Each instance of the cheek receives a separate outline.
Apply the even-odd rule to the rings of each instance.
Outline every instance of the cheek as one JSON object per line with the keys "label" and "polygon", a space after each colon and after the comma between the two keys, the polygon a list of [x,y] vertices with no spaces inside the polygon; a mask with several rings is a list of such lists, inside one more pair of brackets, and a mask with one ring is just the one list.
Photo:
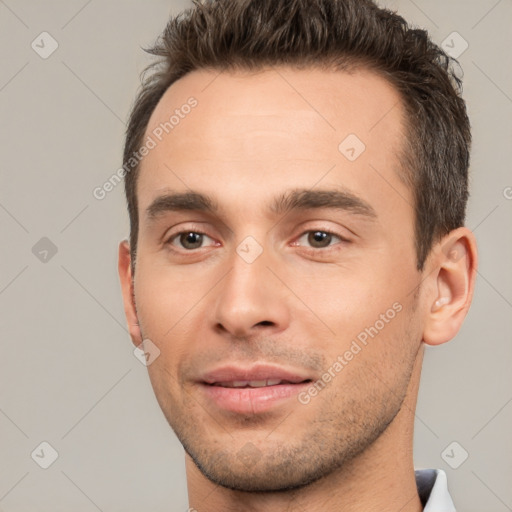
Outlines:
{"label": "cheek", "polygon": [[290,286],[306,307],[322,320],[337,334],[354,334],[363,329],[372,325],[380,319],[381,315],[385,315],[384,321],[395,317],[398,309],[405,306],[404,302],[410,299],[405,290],[404,282],[376,272],[365,272],[334,268],[330,272],[318,273],[313,276],[300,275],[300,278],[290,276]]}
{"label": "cheek", "polygon": [[[352,273],[334,270],[333,275],[320,278],[305,283],[296,280],[296,293],[314,314],[299,315],[300,328],[307,333],[307,339],[316,339],[316,348],[323,351],[331,365],[341,356],[347,364],[356,367],[360,365],[376,369],[384,374],[390,373],[399,365],[411,360],[412,353],[421,335],[417,320],[414,294],[409,293],[412,285],[413,278],[402,273],[404,279],[399,279],[392,272],[372,273]],[[317,333],[326,326],[329,328],[327,335],[320,340]]]}
{"label": "cheek", "polygon": [[196,276],[192,279],[179,269],[172,269],[149,264],[145,266],[141,265],[137,270],[134,288],[138,317],[145,334],[150,338],[163,339],[175,337],[175,333],[184,328],[201,301],[208,287],[208,282],[202,276]]}
{"label": "cheek", "polygon": [[357,334],[343,340],[338,339],[336,345],[328,348],[329,352],[328,360],[331,366],[338,362],[338,367],[333,369],[336,377],[333,381],[332,393],[334,401],[352,400],[356,401],[364,399],[364,403],[357,404],[363,410],[368,407],[383,407],[390,410],[396,409],[403,398],[408,384],[421,339],[410,313],[404,308],[393,316],[389,314],[387,323],[383,320],[363,320],[365,327],[361,328]]}
{"label": "cheek", "polygon": [[[190,356],[197,352],[204,341],[208,323],[207,292],[213,286],[200,275],[191,280],[190,273],[185,279],[184,272],[155,265],[140,266],[138,270],[139,274],[136,274],[135,293],[139,322],[144,338],[148,338],[158,347],[159,357],[147,367],[152,385],[159,400],[171,400],[173,396],[177,396],[182,385],[180,381],[180,365],[189,360]],[[170,401],[167,407],[172,407]]]}

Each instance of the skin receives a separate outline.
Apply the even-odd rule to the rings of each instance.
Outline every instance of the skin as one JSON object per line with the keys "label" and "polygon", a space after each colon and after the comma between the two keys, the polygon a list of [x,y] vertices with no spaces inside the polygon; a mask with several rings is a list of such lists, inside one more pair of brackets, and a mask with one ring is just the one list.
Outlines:
{"label": "skin", "polygon": [[[147,337],[160,349],[160,355],[147,369],[162,412],[186,449],[186,466],[190,506],[199,512],[254,511],[380,511],[385,503],[388,511],[417,512],[422,509],[416,490],[412,452],[413,424],[424,346],[441,344],[456,336],[472,299],[477,260],[474,236],[466,227],[454,230],[434,245],[422,273],[416,269],[412,191],[400,180],[398,159],[404,135],[401,100],[391,85],[372,72],[362,69],[349,73],[315,69],[299,70],[283,67],[251,72],[193,71],[171,86],[157,106],[148,125],[147,135],[193,95],[199,104],[143,159],[137,189],[140,228],[134,276],[127,241],[119,246],[119,268],[126,314],[133,344],[138,345]],[[226,411],[207,398],[196,378],[221,364],[244,365],[265,362],[306,374],[315,382],[350,348],[353,340],[397,303],[402,309],[305,405],[294,396],[265,411],[240,414]],[[372,208],[374,217],[346,208],[320,207],[273,212],[269,207],[276,197],[297,189],[350,192]],[[146,210],[160,194],[193,192],[210,196],[219,207],[215,212],[195,210],[162,211],[152,219]],[[349,161],[337,147],[350,134],[356,134],[367,148],[355,161]],[[258,248],[262,253],[250,264],[236,250],[249,235],[259,245],[244,246],[252,256]],[[204,233],[200,246],[182,245],[181,231]],[[326,246],[317,246],[308,234],[315,231],[332,232],[334,236],[323,235]]]}

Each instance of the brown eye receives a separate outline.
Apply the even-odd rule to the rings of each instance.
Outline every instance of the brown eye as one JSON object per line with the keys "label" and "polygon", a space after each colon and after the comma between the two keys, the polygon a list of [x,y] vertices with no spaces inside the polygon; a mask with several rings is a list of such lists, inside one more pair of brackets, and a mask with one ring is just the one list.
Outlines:
{"label": "brown eye", "polygon": [[189,232],[183,233],[179,236],[179,241],[182,247],[186,249],[196,249],[201,247],[203,242],[203,235],[199,233],[193,232]]}
{"label": "brown eye", "polygon": [[200,231],[194,231],[191,229],[177,232],[168,238],[165,244],[174,247],[177,251],[186,252],[191,252],[195,250],[204,249],[208,247],[215,247],[220,245],[217,241],[204,233]]}
{"label": "brown eye", "polygon": [[201,248],[206,240],[212,241],[209,237],[201,233],[189,231],[185,232],[179,233],[170,239],[168,243],[175,246],[189,250]]}
{"label": "brown eye", "polygon": [[303,233],[296,241],[293,245],[300,246],[311,249],[329,249],[333,246],[343,243],[349,243],[348,239],[329,231],[323,230],[310,230]]}
{"label": "brown eye", "polygon": [[332,234],[324,231],[312,231],[308,233],[307,240],[310,246],[316,248],[323,248],[328,246],[332,243],[333,236]]}

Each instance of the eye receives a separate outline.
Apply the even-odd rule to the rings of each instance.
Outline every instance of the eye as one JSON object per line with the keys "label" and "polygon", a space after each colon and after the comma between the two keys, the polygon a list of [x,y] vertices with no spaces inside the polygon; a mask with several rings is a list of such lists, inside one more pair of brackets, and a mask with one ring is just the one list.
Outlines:
{"label": "eye", "polygon": [[298,245],[308,245],[314,248],[324,248],[339,242],[343,240],[341,237],[329,232],[325,231],[317,230],[309,231],[303,234],[298,240]]}
{"label": "eye", "polygon": [[170,238],[168,243],[176,247],[182,248],[187,250],[191,250],[198,249],[204,246],[204,244],[210,245],[214,245],[215,241],[211,238],[203,233],[191,231],[185,231],[187,232],[182,232],[175,235]]}

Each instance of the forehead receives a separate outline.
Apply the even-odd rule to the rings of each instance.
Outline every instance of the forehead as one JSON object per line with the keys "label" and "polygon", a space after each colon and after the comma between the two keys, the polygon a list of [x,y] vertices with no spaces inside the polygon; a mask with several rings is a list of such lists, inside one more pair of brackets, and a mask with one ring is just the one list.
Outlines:
{"label": "forehead", "polygon": [[[370,143],[371,132],[378,138],[391,129],[390,139],[401,129],[402,104],[398,93],[390,83],[378,74],[366,68],[356,68],[350,72],[310,68],[302,70],[286,67],[276,68],[266,68],[256,71],[240,71],[220,72],[216,70],[200,70],[191,72],[170,86],[159,102],[149,121],[146,133],[150,133],[170,120],[172,114],[183,109],[190,97],[197,99],[197,108],[193,109],[191,118],[200,118],[202,131],[231,131],[241,128],[245,131],[250,118],[253,127],[283,129],[289,123],[302,122],[315,129],[312,134],[322,136],[329,132],[337,138],[347,131],[357,133]],[[192,135],[186,126],[192,123],[188,122],[173,126],[169,136],[180,134],[179,144]],[[198,125],[194,123],[191,131],[197,131]]]}
{"label": "forehead", "polygon": [[342,185],[351,188],[363,188],[375,181],[375,173],[394,174],[386,177],[396,182],[403,136],[403,109],[399,94],[384,78],[367,69],[358,69],[351,72],[282,67],[251,71],[221,72],[214,70],[202,70],[191,72],[173,84],[166,92],[152,114],[145,134],[155,140],[155,147],[143,159],[138,183],[139,205],[148,204],[159,191],[171,188],[207,188],[229,183],[224,195],[239,193],[250,181],[255,195],[259,186],[276,190],[292,183],[311,186],[334,166],[334,171],[323,181],[323,185]]}

